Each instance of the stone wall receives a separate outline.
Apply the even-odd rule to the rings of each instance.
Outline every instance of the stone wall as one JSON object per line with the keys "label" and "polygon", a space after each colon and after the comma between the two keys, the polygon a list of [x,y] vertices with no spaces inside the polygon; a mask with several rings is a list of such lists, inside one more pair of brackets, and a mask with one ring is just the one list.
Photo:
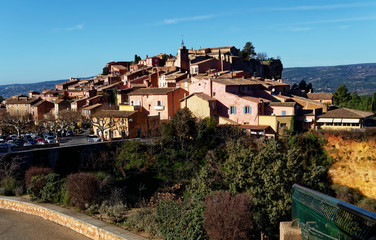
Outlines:
{"label": "stone wall", "polygon": [[46,206],[41,206],[41,204],[36,204],[30,203],[25,200],[6,197],[0,197],[0,208],[8,210],[12,210],[41,217],[46,220],[48,220],[69,228],[87,237],[98,240],[119,240],[123,239],[136,240],[143,240],[146,239],[137,235],[111,225],[100,221],[79,213],[71,212],[65,209],[49,204],[43,204]]}

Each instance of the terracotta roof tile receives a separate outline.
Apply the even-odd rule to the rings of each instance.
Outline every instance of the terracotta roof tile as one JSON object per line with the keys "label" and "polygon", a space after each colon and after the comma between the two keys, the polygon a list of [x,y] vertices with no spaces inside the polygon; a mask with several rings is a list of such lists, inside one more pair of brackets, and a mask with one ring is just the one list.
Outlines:
{"label": "terracotta roof tile", "polygon": [[270,107],[271,106],[275,106],[288,107],[293,107],[298,103],[294,102],[269,102]]}
{"label": "terracotta roof tile", "polygon": [[369,112],[352,109],[346,108],[338,108],[340,109],[331,110],[317,117],[320,118],[360,118],[360,119],[369,117],[375,115],[373,112]]}
{"label": "terracotta roof tile", "polygon": [[328,93],[320,92],[318,93],[307,93],[307,97],[312,100],[332,100],[333,95],[331,94],[333,93]]}
{"label": "terracotta roof tile", "polygon": [[128,94],[129,95],[164,95],[174,91],[178,89],[179,88],[140,88],[142,89],[138,89]]}
{"label": "terracotta roof tile", "polygon": [[111,110],[104,110],[100,111],[96,114],[108,117],[114,117],[123,118],[127,118],[137,112],[135,111],[127,111]]}
{"label": "terracotta roof tile", "polygon": [[209,96],[209,95],[206,94],[201,92],[197,92],[199,93],[195,93],[191,94],[184,98],[179,101],[183,101],[183,100],[188,98],[192,96],[196,96],[206,101],[216,101],[218,100],[214,98]]}

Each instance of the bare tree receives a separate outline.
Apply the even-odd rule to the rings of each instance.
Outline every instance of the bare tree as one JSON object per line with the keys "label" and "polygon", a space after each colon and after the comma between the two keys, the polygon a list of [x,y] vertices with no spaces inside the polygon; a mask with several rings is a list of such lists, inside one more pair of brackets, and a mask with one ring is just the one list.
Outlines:
{"label": "bare tree", "polygon": [[267,54],[264,52],[261,52],[257,53],[257,59],[261,61],[265,61],[267,58]]}
{"label": "bare tree", "polygon": [[40,121],[39,120],[39,125],[46,129],[50,131],[56,132],[59,127],[58,123],[55,118],[55,117],[52,113],[48,113],[44,115],[44,119]]}
{"label": "bare tree", "polygon": [[[92,126],[97,128],[101,133],[101,138],[104,139],[104,133],[107,129],[108,130],[116,128],[117,124],[119,123],[120,119],[115,119],[115,117],[110,114],[106,114],[106,111],[100,111],[94,114],[93,114],[89,120]],[[110,137],[111,139],[111,134]]]}
{"label": "bare tree", "polygon": [[13,116],[7,113],[2,115],[1,116],[1,125],[8,127],[10,127],[16,130],[18,136],[20,136],[21,132],[22,132],[30,128],[34,125],[34,121],[32,116],[33,115],[29,114],[22,116]]}
{"label": "bare tree", "polygon": [[82,117],[80,113],[80,112],[68,110],[64,110],[60,112],[59,113],[59,117],[58,115],[57,123],[61,130],[62,129],[66,129],[72,126],[74,126],[82,121]]}

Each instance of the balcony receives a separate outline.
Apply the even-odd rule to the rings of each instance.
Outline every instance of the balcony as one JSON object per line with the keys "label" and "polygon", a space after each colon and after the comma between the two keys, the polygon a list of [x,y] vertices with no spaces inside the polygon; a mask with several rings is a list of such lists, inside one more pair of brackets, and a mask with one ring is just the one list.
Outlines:
{"label": "balcony", "polygon": [[158,105],[154,106],[154,109],[158,111],[160,111],[164,110],[164,106],[162,105]]}

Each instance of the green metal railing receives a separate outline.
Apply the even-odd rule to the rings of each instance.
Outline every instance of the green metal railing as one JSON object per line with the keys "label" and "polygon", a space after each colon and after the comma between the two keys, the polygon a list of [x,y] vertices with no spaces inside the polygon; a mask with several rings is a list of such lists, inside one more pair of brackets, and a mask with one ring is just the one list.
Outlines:
{"label": "green metal railing", "polygon": [[292,200],[292,215],[294,224],[300,225],[302,234],[302,239],[314,240],[319,239],[332,240],[336,239],[341,240],[376,240],[376,214],[339,200],[296,184],[293,185]]}

